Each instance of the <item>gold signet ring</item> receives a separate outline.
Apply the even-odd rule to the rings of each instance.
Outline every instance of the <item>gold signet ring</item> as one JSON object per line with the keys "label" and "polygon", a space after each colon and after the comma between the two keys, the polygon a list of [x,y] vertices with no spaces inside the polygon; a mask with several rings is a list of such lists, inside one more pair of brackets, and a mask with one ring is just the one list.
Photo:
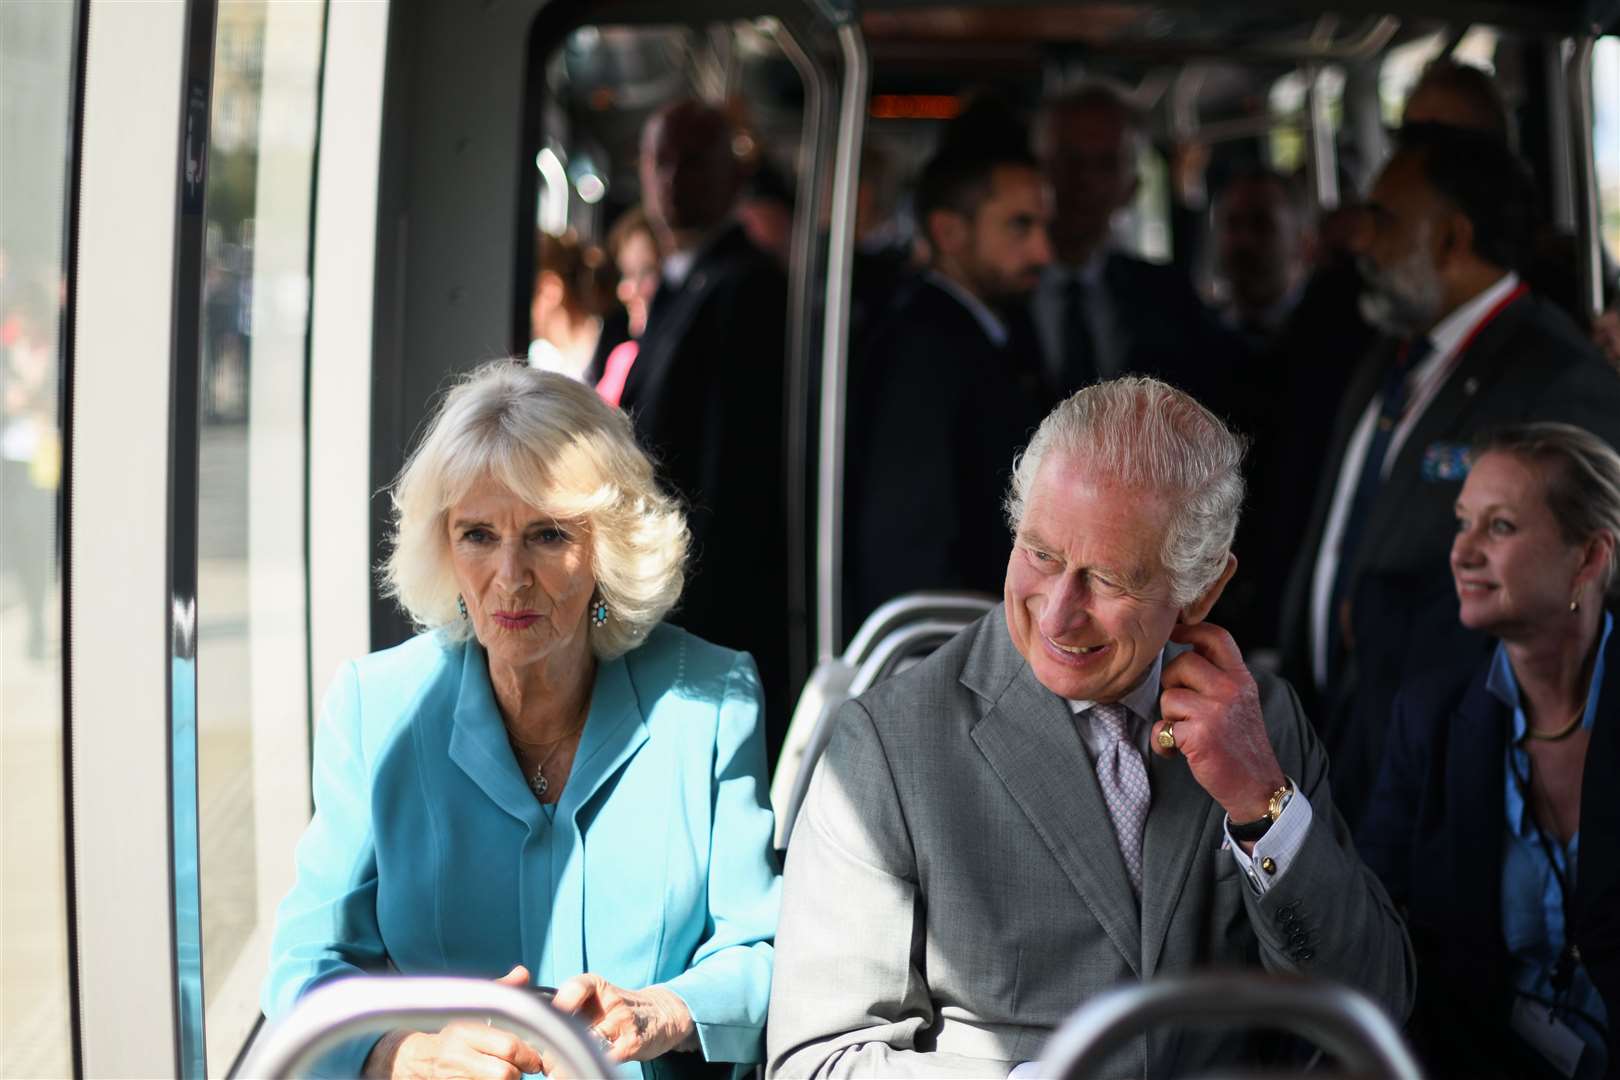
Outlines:
{"label": "gold signet ring", "polygon": [[1166,723],[1160,730],[1157,735],[1157,740],[1160,747],[1167,750],[1175,750],[1177,745],[1172,723]]}

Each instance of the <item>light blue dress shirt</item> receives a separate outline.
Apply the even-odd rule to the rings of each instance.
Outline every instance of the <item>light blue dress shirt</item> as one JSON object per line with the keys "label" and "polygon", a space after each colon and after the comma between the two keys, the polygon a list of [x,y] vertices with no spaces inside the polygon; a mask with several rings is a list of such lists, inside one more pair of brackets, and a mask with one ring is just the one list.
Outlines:
{"label": "light blue dress shirt", "polygon": [[[1512,710],[1512,736],[1506,750],[1504,846],[1502,892],[1503,933],[1510,957],[1512,984],[1518,993],[1545,1004],[1560,1001],[1552,982],[1552,973],[1565,942],[1565,918],[1559,874],[1573,884],[1579,846],[1578,831],[1565,846],[1550,834],[1544,847],[1516,776],[1528,779],[1532,763],[1523,745],[1528,729],[1516,679],[1505,645],[1498,644],[1487,679],[1487,689]],[[1558,1016],[1587,1043],[1576,1077],[1601,1076],[1607,1052],[1601,1032],[1568,1009]],[[1605,1006],[1582,965],[1577,966],[1568,997],[1559,1002],[1606,1024]],[[1613,617],[1606,612],[1581,726],[1590,731],[1594,722],[1604,674],[1604,654],[1613,626]],[[1549,848],[1557,862],[1557,874],[1547,858]]]}
{"label": "light blue dress shirt", "polygon": [[[692,1014],[702,1052],[710,1061],[759,1062],[770,987],[780,887],[767,789],[758,679],[751,659],[664,624],[627,656],[599,663],[591,703],[570,776],[552,816],[546,813],[525,784],[496,705],[482,648],[427,634],[345,666],[328,694],[316,736],[313,782],[316,812],[297,850],[297,882],[279,908],[262,1007],[273,1021],[315,985],[344,975],[387,970],[497,978],[521,962],[539,984],[554,986],[587,970],[629,990],[660,984],[681,996]],[[322,1070],[356,1076],[375,1037],[323,1060]],[[633,1062],[621,1073],[644,1075]]]}

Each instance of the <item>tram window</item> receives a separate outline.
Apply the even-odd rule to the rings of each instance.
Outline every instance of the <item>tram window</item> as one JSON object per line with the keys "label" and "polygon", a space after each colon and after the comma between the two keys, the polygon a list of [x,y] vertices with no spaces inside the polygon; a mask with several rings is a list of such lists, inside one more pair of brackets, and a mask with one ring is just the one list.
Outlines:
{"label": "tram window", "polygon": [[[1309,100],[1307,77],[1303,71],[1295,69],[1273,83],[1268,94],[1268,108],[1274,122],[1267,143],[1270,167],[1286,175],[1301,172],[1306,168]],[[1343,125],[1345,75],[1341,67],[1331,66],[1322,71],[1320,87],[1326,100],[1326,111],[1331,130],[1338,131]]]}
{"label": "tram window", "polygon": [[[1405,102],[1428,64],[1440,57],[1449,39],[1447,32],[1437,31],[1393,47],[1384,59],[1379,72],[1379,96],[1382,115],[1387,126],[1395,127],[1400,124]],[[1450,51],[1450,57],[1461,63],[1495,72],[1496,54],[1501,35],[1495,28],[1481,25],[1469,28]]]}
{"label": "tram window", "polygon": [[1171,255],[1170,202],[1169,172],[1165,156],[1149,146],[1142,151],[1138,165],[1139,186],[1128,224],[1128,247],[1145,259],[1160,262],[1169,262]]}
{"label": "tram window", "polygon": [[[688,97],[721,102],[740,128],[733,150],[751,180],[767,174],[786,185],[773,190],[791,205],[795,161],[802,123],[803,95],[801,83],[776,36],[783,31],[773,19],[716,23],[706,28],[587,26],[576,29],[545,63],[547,97],[543,105],[543,143],[537,155],[536,225],[553,235],[570,228],[587,240],[602,241],[615,218],[640,198],[636,168],[642,124],[660,106]],[[744,200],[759,187],[745,187]]]}
{"label": "tram window", "polygon": [[291,884],[291,851],[308,817],[306,568],[304,559],[306,343],[310,297],[308,248],[324,6],[253,1],[219,6],[206,204],[206,252],[201,321],[201,426],[198,591],[198,827],[207,1059],[210,1074],[224,1074],[258,1018],[257,996],[276,904]]}
{"label": "tram window", "polygon": [[0,191],[6,192],[0,222],[0,536],[0,809],[7,826],[0,873],[0,1076],[66,1076],[72,1073],[63,782],[62,643],[58,496],[61,476],[61,377],[69,138],[73,125],[73,61],[78,4],[0,4]]}
{"label": "tram window", "polygon": [[1595,106],[1594,140],[1600,202],[1601,234],[1610,260],[1620,254],[1620,38],[1610,36],[1599,40],[1595,50],[1593,68],[1593,91]]}

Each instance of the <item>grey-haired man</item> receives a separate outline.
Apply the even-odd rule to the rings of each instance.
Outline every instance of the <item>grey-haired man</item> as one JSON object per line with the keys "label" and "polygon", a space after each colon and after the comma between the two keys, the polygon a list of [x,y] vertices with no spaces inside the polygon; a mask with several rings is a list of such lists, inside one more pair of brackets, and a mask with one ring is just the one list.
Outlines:
{"label": "grey-haired man", "polygon": [[[1242,500],[1241,442],[1193,398],[1151,379],[1124,378],[1082,390],[1047,417],[1016,469],[1007,509],[1015,534],[1003,605],[915,667],[845,706],[794,831],[787,866],[768,1039],[769,1066],[776,1075],[993,1076],[1028,1072],[1054,1028],[1091,995],[1124,982],[1213,968],[1259,968],[1330,978],[1366,990],[1399,1020],[1409,1007],[1414,979],[1407,935],[1380,885],[1361,863],[1330,800],[1326,761],[1288,684],[1248,671],[1231,636],[1203,621],[1236,566],[1229,550]],[[1155,1032],[1128,1045],[1108,1064],[1107,1075],[1164,1075],[1242,1060],[1251,1047],[1244,1035],[1193,1029]]]}

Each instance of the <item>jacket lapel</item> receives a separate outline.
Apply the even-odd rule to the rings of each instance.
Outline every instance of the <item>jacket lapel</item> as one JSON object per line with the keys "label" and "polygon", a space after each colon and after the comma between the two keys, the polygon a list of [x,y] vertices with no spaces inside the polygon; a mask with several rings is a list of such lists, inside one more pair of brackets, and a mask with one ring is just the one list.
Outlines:
{"label": "jacket lapel", "polygon": [[[1620,774],[1620,681],[1620,626],[1613,628],[1603,657],[1604,669],[1584,771],[1580,817],[1580,855],[1576,877],[1576,927],[1587,953],[1602,952],[1605,947],[1610,958],[1620,953],[1620,922],[1614,918],[1612,902],[1620,896],[1620,805],[1613,797],[1613,785]],[[1597,943],[1590,939],[1602,932],[1592,930],[1593,923],[1603,923],[1608,935]]]}
{"label": "jacket lapel", "polygon": [[1398,524],[1401,517],[1410,512],[1411,498],[1422,483],[1421,466],[1427,448],[1436,441],[1455,440],[1464,429],[1465,419],[1483,390],[1487,390],[1503,373],[1510,343],[1524,317],[1531,310],[1527,296],[1519,298],[1502,311],[1480,331],[1407,436],[1388,473],[1384,490],[1376,501],[1357,559],[1358,567],[1378,562],[1379,547],[1404,535]]}
{"label": "jacket lapel", "polygon": [[543,821],[537,802],[521,774],[494,698],[483,649],[473,640],[462,645],[463,660],[449,749],[449,757],[495,805],[527,826],[532,833]]}
{"label": "jacket lapel", "polygon": [[[1155,972],[1174,914],[1182,897],[1190,870],[1205,846],[1216,844],[1210,829],[1212,811],[1219,815],[1217,806],[1192,775],[1184,757],[1179,754],[1166,758],[1150,752],[1147,759],[1153,801],[1145,828],[1143,858],[1142,936],[1144,951],[1143,970],[1150,975]],[[1151,716],[1147,718],[1150,729],[1160,718],[1156,703]],[[1170,645],[1166,661],[1183,649]],[[1216,858],[1230,858],[1227,853],[1217,853]]]}
{"label": "jacket lapel", "polygon": [[1489,665],[1485,664],[1467,690],[1453,715],[1448,738],[1446,797],[1450,802],[1447,816],[1452,822],[1483,821],[1487,827],[1454,830],[1451,844],[1453,896],[1472,899],[1456,912],[1461,941],[1497,942],[1501,933],[1501,894],[1502,840],[1505,816],[1505,748],[1510,735],[1508,710],[1487,688]]}
{"label": "jacket lapel", "polygon": [[572,819],[649,738],[643,712],[629,675],[624,656],[613,660],[600,662],[588,715],[568,781],[558,805],[558,815]]}
{"label": "jacket lapel", "polygon": [[1067,703],[1040,685],[1010,642],[1000,610],[986,616],[961,678],[964,684],[991,702],[987,711],[970,732],[972,739],[1102,928],[1136,974],[1141,975],[1141,929],[1137,901],[1131,889],[1094,770],[1084,750]]}
{"label": "jacket lapel", "polygon": [[741,232],[740,225],[727,227],[695,260],[681,286],[674,291],[662,286],[654,298],[637,362],[631,369],[621,398],[627,408],[633,405],[648,407],[664,397],[661,387],[678,346],[687,338],[689,328],[700,310],[715,279],[715,266],[728,257]]}

